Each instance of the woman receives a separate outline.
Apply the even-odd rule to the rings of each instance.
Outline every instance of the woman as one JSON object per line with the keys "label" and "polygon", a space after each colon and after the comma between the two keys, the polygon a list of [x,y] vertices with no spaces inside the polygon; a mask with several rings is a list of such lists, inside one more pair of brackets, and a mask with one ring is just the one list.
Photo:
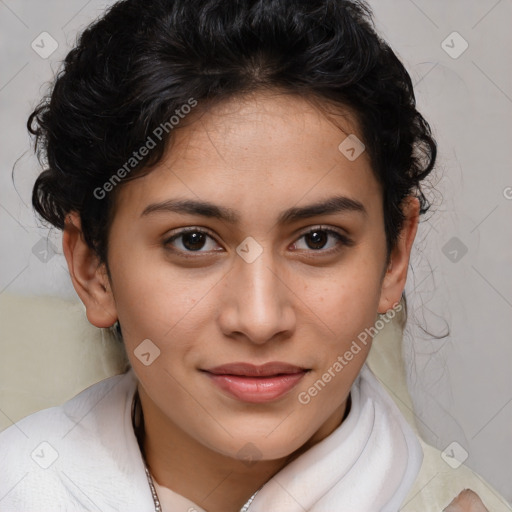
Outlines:
{"label": "woman", "polygon": [[[62,406],[38,412],[19,422],[28,439],[13,426],[0,435],[0,510],[143,510],[227,512],[236,511],[405,511],[422,467],[423,453],[416,435],[365,363],[372,341],[363,335],[382,317],[392,317],[401,307],[410,254],[420,216],[430,207],[420,187],[435,165],[436,145],[427,122],[416,109],[410,77],[391,49],[375,33],[367,5],[343,0],[222,1],[218,0],[127,0],[116,3],[101,19],[87,28],[67,58],[50,95],[31,115],[28,124],[46,168],[34,183],[33,206],[42,217],[63,231],[63,247],[73,284],[94,326],[114,327],[125,346],[130,364],[126,373],[93,385]],[[475,493],[464,492],[446,510],[487,510]],[[440,510],[434,498],[430,510]]]}

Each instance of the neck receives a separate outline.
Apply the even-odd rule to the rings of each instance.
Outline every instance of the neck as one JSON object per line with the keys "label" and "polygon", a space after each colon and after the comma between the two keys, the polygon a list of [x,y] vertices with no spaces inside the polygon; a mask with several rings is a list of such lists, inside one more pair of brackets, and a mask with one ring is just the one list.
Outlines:
{"label": "neck", "polygon": [[254,493],[285,466],[334,431],[341,423],[349,412],[349,399],[345,401],[332,417],[301,447],[286,457],[273,460],[264,460],[248,465],[236,459],[221,454],[205,446],[189,435],[168,419],[145,394],[144,389],[139,386],[140,399],[144,405],[145,417],[151,417],[152,421],[144,423],[144,415],[141,411],[141,426],[136,431],[142,453],[154,480],[160,485],[166,487],[183,496],[210,512],[238,512]]}

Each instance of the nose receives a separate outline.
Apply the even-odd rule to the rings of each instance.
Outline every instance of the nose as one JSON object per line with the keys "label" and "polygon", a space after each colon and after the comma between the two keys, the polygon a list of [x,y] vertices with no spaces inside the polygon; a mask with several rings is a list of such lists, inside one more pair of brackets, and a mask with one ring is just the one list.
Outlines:
{"label": "nose", "polygon": [[244,338],[255,344],[263,344],[274,339],[290,337],[295,329],[296,318],[293,306],[293,293],[288,285],[286,277],[273,261],[271,255],[264,251],[255,261],[248,263],[238,256],[233,267],[226,277],[221,293],[221,310],[218,318],[221,330],[226,336]]}

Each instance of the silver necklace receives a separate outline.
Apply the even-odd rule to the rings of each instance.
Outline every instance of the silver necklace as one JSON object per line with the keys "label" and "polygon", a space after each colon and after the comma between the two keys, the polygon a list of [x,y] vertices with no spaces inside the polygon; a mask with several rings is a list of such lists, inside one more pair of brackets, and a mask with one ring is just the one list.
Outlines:
{"label": "silver necklace", "polygon": [[[143,420],[142,409],[140,404],[140,400],[137,390],[132,403],[132,423],[136,437],[139,443],[139,448],[140,448],[145,471],[153,499],[155,508],[155,512],[162,512],[161,506],[151,473],[148,469],[143,448],[144,425]],[[249,498],[249,499],[239,512],[247,512],[259,489]]]}
{"label": "silver necklace", "polygon": [[162,512],[162,509],[160,503],[154,484],[152,477],[149,471],[145,462],[144,460],[145,471],[147,476],[153,499],[155,507],[155,512]]}

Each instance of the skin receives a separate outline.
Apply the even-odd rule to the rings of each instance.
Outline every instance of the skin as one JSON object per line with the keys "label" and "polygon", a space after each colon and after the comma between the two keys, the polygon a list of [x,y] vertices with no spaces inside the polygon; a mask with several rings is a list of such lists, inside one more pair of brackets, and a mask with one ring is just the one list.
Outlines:
{"label": "skin", "polygon": [[489,512],[480,499],[478,495],[469,489],[465,489],[455,498],[443,512]]}
{"label": "skin", "polygon": [[[406,220],[388,266],[381,190],[365,152],[351,162],[337,148],[350,132],[362,139],[356,120],[347,110],[338,121],[344,132],[308,101],[290,95],[257,92],[216,106],[175,131],[173,144],[163,160],[144,177],[125,183],[116,190],[115,216],[110,230],[108,259],[112,281],[82,238],[79,215],[70,213],[63,236],[63,246],[74,287],[86,307],[88,320],[97,327],[109,327],[119,318],[127,353],[138,380],[146,431],[144,446],[149,466],[157,482],[185,496],[210,512],[238,511],[246,500],[292,459],[327,436],[342,423],[350,389],[367,356],[370,343],[306,406],[298,402],[298,394],[308,389],[346,351],[361,332],[374,324],[378,313],[384,313],[400,301],[419,218],[419,201],[411,196],[402,204]],[[295,388],[283,397],[270,403],[249,404],[224,395],[200,369],[241,361],[259,364],[276,360],[311,369]],[[141,215],[148,205],[173,198],[208,201],[236,212],[240,218],[235,224],[199,215],[162,211]],[[316,215],[283,226],[276,222],[280,213],[292,207],[301,207],[340,195],[362,202],[366,213],[351,211]],[[144,339],[149,339],[161,350],[160,356],[146,367],[133,353]],[[249,264],[235,250],[248,235],[256,240],[263,252]],[[306,233],[319,225],[346,235],[354,243],[349,247],[324,231],[320,243]],[[188,237],[169,238],[187,226],[209,231],[202,246]],[[238,452],[250,443],[257,448],[257,464],[247,465]]]}

